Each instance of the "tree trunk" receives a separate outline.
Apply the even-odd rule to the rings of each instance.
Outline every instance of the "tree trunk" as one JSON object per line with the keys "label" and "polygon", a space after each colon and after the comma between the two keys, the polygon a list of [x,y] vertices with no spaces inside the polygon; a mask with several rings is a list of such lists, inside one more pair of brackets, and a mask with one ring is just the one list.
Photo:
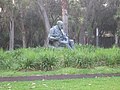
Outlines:
{"label": "tree trunk", "polygon": [[85,26],[83,25],[81,26],[80,35],[79,33],[80,37],[79,38],[80,42],[79,40],[80,44],[84,44],[86,42],[84,41],[85,35]]}
{"label": "tree trunk", "polygon": [[21,28],[22,36],[23,48],[26,48],[26,33],[24,25],[23,13],[23,9],[21,7],[20,11],[21,9]]}
{"label": "tree trunk", "polygon": [[13,12],[12,10],[12,15],[10,17],[10,26],[9,39],[10,37],[9,42],[9,49],[10,51],[14,49],[14,23]]}
{"label": "tree trunk", "polygon": [[[23,29],[24,31],[22,31],[22,36],[23,48],[26,48],[26,34],[25,30]],[[23,28],[23,26],[21,27]]]}
{"label": "tree trunk", "polygon": [[61,0],[62,4],[62,17],[64,25],[63,30],[64,28],[65,33],[68,34],[68,11],[67,13],[68,4],[67,0]]}
{"label": "tree trunk", "polygon": [[[92,21],[94,17],[92,17],[94,13],[92,12],[92,16],[91,16],[91,11],[94,11],[90,9],[92,8],[92,4],[94,0],[90,0],[87,6],[85,12],[84,12],[84,20],[82,26],[81,26],[81,30],[80,30],[80,44],[85,44],[86,40],[85,40],[86,36],[85,36],[85,31],[87,31],[88,32],[89,31],[89,32],[92,32],[92,31],[87,30],[89,28],[89,25]],[[90,19],[89,21],[88,19]],[[92,17],[92,18],[91,17]],[[89,33],[88,34],[89,34]]]}
{"label": "tree trunk", "polygon": [[115,45],[118,46],[118,36],[119,35],[115,34]]}
{"label": "tree trunk", "polygon": [[43,7],[44,4],[42,0],[37,0],[37,2],[39,6],[41,14],[42,14],[43,20],[45,27],[46,31],[45,29],[45,35],[44,46],[47,47],[48,47],[49,42],[48,38],[48,34],[50,29],[50,25],[49,20],[47,14],[47,13],[44,6]]}

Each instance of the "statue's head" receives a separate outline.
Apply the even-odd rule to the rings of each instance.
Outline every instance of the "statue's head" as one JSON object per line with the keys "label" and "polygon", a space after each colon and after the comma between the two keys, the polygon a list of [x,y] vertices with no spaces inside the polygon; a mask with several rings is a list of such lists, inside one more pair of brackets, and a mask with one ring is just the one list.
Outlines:
{"label": "statue's head", "polygon": [[60,29],[63,29],[63,22],[61,21],[57,21],[57,24]]}

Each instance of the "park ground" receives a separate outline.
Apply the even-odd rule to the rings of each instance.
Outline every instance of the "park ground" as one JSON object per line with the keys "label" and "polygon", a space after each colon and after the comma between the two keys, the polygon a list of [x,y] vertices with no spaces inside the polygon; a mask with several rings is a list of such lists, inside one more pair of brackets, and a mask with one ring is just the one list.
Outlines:
{"label": "park ground", "polygon": [[33,81],[17,82],[4,82],[0,83],[0,90],[119,90],[120,88],[120,77],[109,77],[105,78],[90,78],[84,79],[86,78],[81,79],[77,79],[61,80],[45,80]]}
{"label": "park ground", "polygon": [[[44,80],[28,81],[22,81],[6,82],[1,82],[0,85],[0,90],[119,90],[120,86],[120,77],[97,77],[93,78],[83,78],[71,79],[55,80],[48,80],[42,79]],[[120,71],[119,67],[109,68],[111,67],[97,67],[93,69],[81,69],[69,68],[65,68],[53,71],[49,71],[45,72],[41,71],[9,71],[1,71],[0,73],[0,77],[7,77],[12,76],[10,77],[23,76],[28,76],[37,75],[35,76],[42,75],[53,75],[70,74],[74,75],[77,74],[93,74],[100,73],[98,74],[116,73],[120,73]]]}

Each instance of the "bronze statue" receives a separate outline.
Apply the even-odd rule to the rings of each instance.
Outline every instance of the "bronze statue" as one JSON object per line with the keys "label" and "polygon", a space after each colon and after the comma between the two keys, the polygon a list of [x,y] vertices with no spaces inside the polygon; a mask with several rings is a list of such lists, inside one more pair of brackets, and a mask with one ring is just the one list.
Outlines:
{"label": "bronze statue", "polygon": [[61,21],[57,21],[57,24],[51,28],[48,36],[49,40],[49,44],[52,46],[57,47],[67,47],[71,49],[73,49],[74,45],[74,42],[71,38],[70,40],[65,32],[64,34],[63,27],[63,22]]}

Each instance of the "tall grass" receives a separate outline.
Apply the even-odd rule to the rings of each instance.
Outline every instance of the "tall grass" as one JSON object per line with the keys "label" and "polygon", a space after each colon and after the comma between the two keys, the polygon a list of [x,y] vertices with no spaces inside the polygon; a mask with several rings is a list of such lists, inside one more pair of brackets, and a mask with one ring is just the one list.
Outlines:
{"label": "tall grass", "polygon": [[120,49],[118,48],[108,48],[110,49],[97,48],[93,46],[79,46],[78,44],[74,50],[64,49],[63,48],[59,49],[43,48],[39,48],[41,47],[35,48],[19,49],[12,51],[2,51],[4,50],[0,49],[0,69],[4,70],[8,69],[15,70],[41,70],[45,71],[57,69],[61,67],[66,67],[83,68],[93,68],[97,66],[116,66],[120,65]]}

